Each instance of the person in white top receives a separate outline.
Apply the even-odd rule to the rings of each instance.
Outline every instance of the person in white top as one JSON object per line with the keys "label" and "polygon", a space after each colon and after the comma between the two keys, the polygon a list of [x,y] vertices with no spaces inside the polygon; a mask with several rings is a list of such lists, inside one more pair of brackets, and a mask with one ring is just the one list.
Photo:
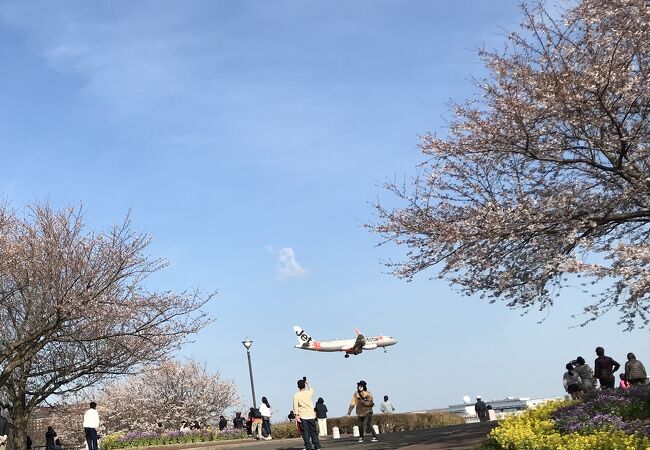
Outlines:
{"label": "person in white top", "polygon": [[489,421],[496,421],[497,419],[496,413],[491,405],[487,405],[487,407],[488,417]]}
{"label": "person in white top", "polygon": [[98,413],[96,409],[97,405],[95,402],[91,402],[89,406],[91,407],[85,412],[83,420],[83,426],[85,434],[88,450],[98,450],[97,433],[99,426],[99,417]]}
{"label": "person in white top", "polygon": [[269,403],[267,397],[262,397],[262,404],[260,405],[259,410],[262,416],[262,434],[264,439],[268,440],[272,439],[271,433],[271,429],[270,420],[272,415],[272,411]]}
{"label": "person in white top", "polygon": [[380,409],[382,413],[386,414],[390,414],[394,412],[395,411],[395,407],[391,401],[389,401],[389,397],[386,395],[384,396],[384,400],[380,405]]}

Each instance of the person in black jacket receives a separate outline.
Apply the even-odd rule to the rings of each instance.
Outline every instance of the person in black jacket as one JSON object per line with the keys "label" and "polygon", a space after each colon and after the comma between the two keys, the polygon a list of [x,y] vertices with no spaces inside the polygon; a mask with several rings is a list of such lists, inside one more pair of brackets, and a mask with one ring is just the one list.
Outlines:
{"label": "person in black jacket", "polygon": [[5,450],[9,431],[9,424],[6,418],[0,414],[0,450]]}
{"label": "person in black jacket", "polygon": [[476,396],[477,401],[475,404],[475,411],[480,421],[483,422],[488,421],[488,414],[487,405],[482,401],[481,396]]}
{"label": "person in black jacket", "polygon": [[222,431],[227,427],[227,422],[226,418],[222,415],[220,416],[219,425],[219,430]]}
{"label": "person in black jacket", "polygon": [[243,429],[244,427],[244,419],[241,415],[241,412],[237,412],[235,417],[233,420],[233,427],[236,429]]}
{"label": "person in black jacket", "polygon": [[249,420],[251,424],[251,430],[250,435],[257,440],[262,439],[262,415],[258,408],[251,407],[249,413]]}
{"label": "person in black jacket", "polygon": [[600,384],[601,390],[608,389],[614,389],[615,381],[614,372],[618,371],[621,365],[610,357],[606,356],[603,347],[597,347],[596,350],[597,357],[594,364],[594,377],[598,379]]}
{"label": "person in black jacket", "polygon": [[54,450],[55,444],[55,438],[57,435],[52,426],[48,426],[47,430],[45,434],[46,444],[46,449],[49,450]]}
{"label": "person in black jacket", "polygon": [[322,397],[319,397],[315,406],[314,411],[316,412],[316,416],[318,425],[319,436],[327,436],[327,408]]}

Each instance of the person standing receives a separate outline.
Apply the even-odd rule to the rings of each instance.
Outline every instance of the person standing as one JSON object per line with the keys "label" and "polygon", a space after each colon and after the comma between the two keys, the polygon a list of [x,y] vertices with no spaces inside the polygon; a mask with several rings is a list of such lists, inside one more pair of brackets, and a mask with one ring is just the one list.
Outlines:
{"label": "person standing", "polygon": [[9,424],[7,419],[2,415],[0,410],[0,450],[5,450],[8,437],[9,429]]}
{"label": "person standing", "polygon": [[249,414],[249,420],[251,424],[251,436],[257,440],[262,439],[262,415],[259,409],[251,407]]}
{"label": "person standing", "polygon": [[372,394],[367,389],[367,383],[362,380],[357,383],[357,389],[352,398],[347,414],[350,415],[355,406],[358,419],[358,424],[360,436],[359,442],[364,442],[364,433],[366,429],[370,430],[373,436],[370,442],[378,442],[377,434],[372,426],[373,408],[374,404]]}
{"label": "person standing", "polygon": [[632,386],[641,384],[645,384],[647,379],[647,374],[644,366],[642,362],[636,359],[635,354],[630,352],[626,355],[628,360],[625,364],[625,378]]}
{"label": "person standing", "polygon": [[599,381],[601,389],[614,389],[615,381],[614,372],[618,371],[621,365],[610,357],[605,355],[604,349],[601,347],[597,347],[596,350],[597,357],[595,361],[594,368],[595,376]]}
{"label": "person standing", "polygon": [[582,381],[582,388],[584,393],[588,395],[593,395],[595,392],[595,383],[593,370],[591,368],[585,361],[583,357],[578,356],[574,362],[574,370],[578,375]]}
{"label": "person standing", "polygon": [[480,422],[484,422],[488,420],[489,418],[486,405],[482,400],[481,396],[479,394],[477,397],[476,395],[475,411],[480,421]]}
{"label": "person standing", "polygon": [[269,403],[266,397],[262,397],[262,403],[259,409],[262,416],[262,434],[264,439],[268,440],[272,439],[271,434],[271,427],[270,422],[272,411]]}
{"label": "person standing", "polygon": [[55,438],[57,435],[52,426],[48,426],[47,430],[45,434],[46,442],[46,450],[54,450],[55,444]]}
{"label": "person standing", "polygon": [[302,435],[305,447],[305,450],[316,450],[321,448],[321,446],[318,435],[316,431],[316,418],[313,401],[313,389],[307,382],[304,376],[302,380],[298,380],[297,384],[299,391],[293,395],[293,410],[299,427],[302,431]]}
{"label": "person standing", "polygon": [[380,410],[385,414],[391,414],[395,411],[395,407],[391,401],[389,401],[389,397],[386,395],[384,396],[384,400],[380,405]]}
{"label": "person standing", "polygon": [[222,415],[221,414],[220,418],[218,426],[219,426],[219,430],[222,431],[227,428],[227,422],[226,418]]}
{"label": "person standing", "polygon": [[577,399],[579,394],[582,390],[582,381],[578,374],[573,369],[573,363],[567,363],[566,366],[567,372],[564,373],[563,378],[563,385],[566,392],[570,395],[572,399]]}
{"label": "person standing", "polygon": [[236,412],[236,416],[233,420],[233,425],[234,429],[240,429],[240,430],[244,428],[244,419],[241,415],[241,412]]}
{"label": "person standing", "polygon": [[90,402],[89,409],[85,413],[83,419],[83,426],[88,447],[88,450],[98,450],[97,433],[100,424],[99,420],[99,416],[96,409],[97,405],[94,401]]}
{"label": "person standing", "polygon": [[326,406],[322,397],[319,397],[316,404],[315,409],[316,417],[317,419],[319,436],[327,436],[328,432],[327,431],[327,412],[328,410]]}

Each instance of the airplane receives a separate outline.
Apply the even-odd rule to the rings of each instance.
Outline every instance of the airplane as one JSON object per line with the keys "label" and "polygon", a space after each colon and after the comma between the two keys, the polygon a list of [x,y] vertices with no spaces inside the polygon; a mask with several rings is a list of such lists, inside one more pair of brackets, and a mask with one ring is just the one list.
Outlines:
{"label": "airplane", "polygon": [[386,347],[397,344],[397,340],[391,336],[377,336],[365,337],[355,328],[356,338],[348,339],[341,339],[326,341],[316,341],[299,326],[292,327],[298,339],[298,344],[295,348],[314,351],[327,352],[334,352],[338,351],[345,352],[345,358],[349,358],[351,354],[356,355],[360,354],[364,350],[372,350],[378,348],[383,348],[386,353]]}

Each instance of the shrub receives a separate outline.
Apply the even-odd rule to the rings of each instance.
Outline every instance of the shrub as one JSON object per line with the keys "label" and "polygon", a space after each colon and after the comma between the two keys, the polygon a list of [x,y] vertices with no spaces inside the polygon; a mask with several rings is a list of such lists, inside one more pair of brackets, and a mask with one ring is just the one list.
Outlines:
{"label": "shrub", "polygon": [[284,422],[280,423],[273,423],[271,427],[271,434],[274,439],[292,438],[301,437],[298,433],[297,426],[295,422]]}
{"label": "shrub", "polygon": [[[435,412],[431,413],[388,414],[378,414],[373,416],[373,424],[378,425],[381,433],[400,431],[404,431],[433,428],[443,426],[460,424],[464,423],[464,419],[460,416],[444,412]],[[341,434],[351,434],[354,426],[359,424],[356,416],[345,416],[336,418],[328,418],[328,429],[330,430],[334,427],[338,427]]]}
{"label": "shrub", "polygon": [[488,440],[477,447],[473,450],[503,450],[503,449],[494,438],[489,438]]}

